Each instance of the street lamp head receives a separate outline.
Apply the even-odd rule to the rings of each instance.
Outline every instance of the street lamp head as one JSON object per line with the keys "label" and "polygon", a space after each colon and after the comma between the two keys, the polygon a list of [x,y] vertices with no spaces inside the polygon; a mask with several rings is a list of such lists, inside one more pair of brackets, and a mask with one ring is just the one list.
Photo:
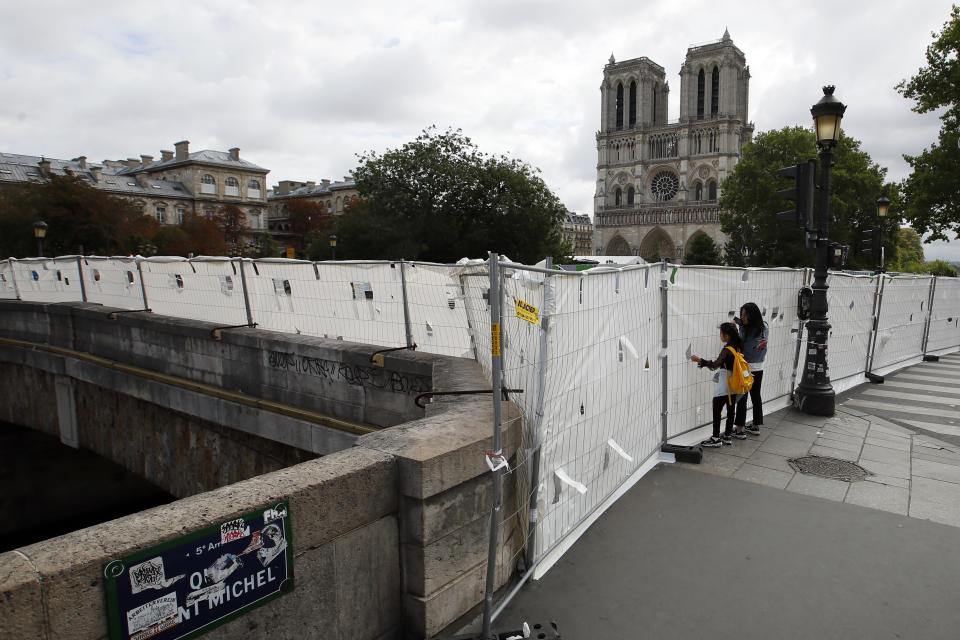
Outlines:
{"label": "street lamp head", "polygon": [[885,196],[881,196],[876,202],[877,208],[877,213],[879,217],[886,217],[888,214],[890,204],[890,200]]}
{"label": "street lamp head", "polygon": [[35,238],[40,239],[44,239],[48,228],[48,224],[42,221],[38,221],[33,224],[33,230]]}
{"label": "street lamp head", "polygon": [[338,239],[336,235],[330,235],[329,238],[329,243],[330,247],[336,247],[337,245],[337,241]]}
{"label": "street lamp head", "polygon": [[834,146],[839,138],[840,132],[840,123],[845,111],[846,106],[833,96],[835,88],[832,84],[823,88],[824,97],[810,109],[814,120],[817,145],[822,148],[830,148]]}

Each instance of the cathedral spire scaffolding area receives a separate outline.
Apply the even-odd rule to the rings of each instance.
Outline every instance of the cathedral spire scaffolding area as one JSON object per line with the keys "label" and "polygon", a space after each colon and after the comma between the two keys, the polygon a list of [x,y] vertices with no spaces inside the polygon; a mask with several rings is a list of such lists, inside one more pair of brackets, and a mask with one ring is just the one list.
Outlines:
{"label": "cathedral spire scaffolding area", "polygon": [[596,190],[594,199],[595,249],[601,255],[638,255],[649,261],[666,260],[680,262],[693,237],[705,233],[721,247],[727,239],[720,229],[718,200],[721,184],[739,160],[741,147],[752,139],[753,125],[747,121],[750,73],[744,55],[725,31],[720,41],[688,48],[680,73],[680,119],[668,122],[670,88],[663,67],[644,57],[617,62],[612,54],[604,68],[601,88],[601,126],[596,136],[598,157]]}

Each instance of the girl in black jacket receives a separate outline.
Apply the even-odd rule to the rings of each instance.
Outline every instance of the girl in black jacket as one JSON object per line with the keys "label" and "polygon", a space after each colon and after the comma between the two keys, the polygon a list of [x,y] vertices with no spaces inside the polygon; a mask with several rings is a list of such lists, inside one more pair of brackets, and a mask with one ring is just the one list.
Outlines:
{"label": "girl in black jacket", "polygon": [[[727,347],[732,347],[737,351],[743,353],[743,343],[736,326],[732,323],[722,323],[720,327],[720,339],[724,344],[718,357],[714,361],[707,360],[695,355],[691,355],[691,360],[698,363],[699,367],[706,367],[712,370],[722,369],[712,402],[713,418],[713,432],[711,437],[701,442],[703,447],[718,447],[732,444],[732,438],[746,439],[746,434],[741,430],[734,432],[733,427],[737,394],[730,394],[728,378],[732,370],[734,361],[734,355]],[[720,423],[723,406],[727,404],[727,412],[724,435],[720,435]]]}

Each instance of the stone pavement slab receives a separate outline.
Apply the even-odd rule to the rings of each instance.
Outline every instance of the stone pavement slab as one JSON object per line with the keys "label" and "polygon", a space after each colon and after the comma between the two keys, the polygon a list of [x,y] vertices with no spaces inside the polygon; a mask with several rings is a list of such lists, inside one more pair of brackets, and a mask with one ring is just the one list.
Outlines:
{"label": "stone pavement slab", "polygon": [[960,592],[960,575],[953,561],[960,546],[960,529],[872,508],[865,508],[701,473],[677,464],[657,466],[614,504],[540,581],[526,584],[495,621],[495,629],[519,628],[523,621],[546,623],[555,619],[563,638],[629,638],[739,640],[845,639],[849,638],[955,640],[960,623],[956,594]]}

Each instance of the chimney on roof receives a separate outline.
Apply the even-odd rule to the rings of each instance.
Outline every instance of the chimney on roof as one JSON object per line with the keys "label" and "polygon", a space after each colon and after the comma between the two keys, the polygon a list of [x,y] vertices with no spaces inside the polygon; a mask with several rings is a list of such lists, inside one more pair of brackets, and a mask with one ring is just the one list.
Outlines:
{"label": "chimney on roof", "polygon": [[140,161],[135,158],[128,158],[122,163],[128,168],[135,168],[140,166]]}
{"label": "chimney on roof", "polygon": [[167,150],[161,150],[161,162],[166,162],[174,159],[174,152]]}
{"label": "chimney on roof", "polygon": [[50,176],[51,170],[51,162],[43,157],[41,159],[38,163],[39,169],[42,176],[46,178]]}
{"label": "chimney on roof", "polygon": [[236,147],[229,149],[229,153],[231,160],[235,161],[239,161],[240,160],[239,153],[240,149]]}
{"label": "chimney on roof", "polygon": [[149,188],[150,185],[148,175],[144,173],[139,173],[135,176],[139,186],[145,188]]}
{"label": "chimney on roof", "polygon": [[97,183],[100,181],[100,175],[103,167],[95,166],[90,166],[89,170],[94,182]]}
{"label": "chimney on roof", "polygon": [[153,163],[154,156],[150,155],[145,155],[141,154],[141,164],[145,166]]}
{"label": "chimney on roof", "polygon": [[175,143],[175,160],[179,162],[180,161],[185,161],[189,159],[189,141],[183,140]]}
{"label": "chimney on roof", "polygon": [[87,169],[86,158],[85,156],[80,156],[78,157],[73,159],[73,161],[78,163],[79,167],[84,170]]}
{"label": "chimney on roof", "polygon": [[331,181],[328,179],[324,178],[321,182],[322,187],[325,189],[329,188]]}
{"label": "chimney on roof", "polygon": [[313,181],[307,181],[305,185],[307,188],[312,189],[317,184]]}

